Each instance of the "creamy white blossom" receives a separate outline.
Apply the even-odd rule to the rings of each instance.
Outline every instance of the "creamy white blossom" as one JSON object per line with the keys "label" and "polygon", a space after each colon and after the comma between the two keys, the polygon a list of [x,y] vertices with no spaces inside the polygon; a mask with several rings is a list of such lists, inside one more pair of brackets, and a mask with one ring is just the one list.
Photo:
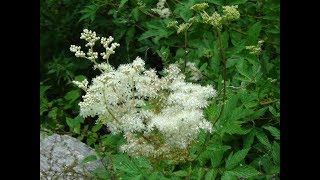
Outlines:
{"label": "creamy white blossom", "polygon": [[171,12],[169,8],[165,8],[165,6],[164,6],[166,2],[166,0],[159,0],[159,2],[157,4],[157,8],[151,9],[153,11],[157,13],[162,18],[168,18],[171,14]]}
{"label": "creamy white blossom", "polygon": [[222,7],[223,9],[224,18],[229,21],[233,21],[238,19],[240,18],[240,14],[238,10],[237,11],[238,5],[234,5],[232,6],[224,6]]}
{"label": "creamy white blossom", "polygon": [[186,65],[186,72],[191,74],[189,75],[191,76],[190,79],[192,81],[197,81],[201,79],[202,77],[201,71],[196,67],[195,63],[189,62]]}
{"label": "creamy white blossom", "polygon": [[261,48],[264,42],[263,40],[259,40],[257,45],[255,46],[251,46],[253,45],[244,47],[248,50],[249,50],[249,53],[252,54],[258,55],[260,54],[262,50]]}
{"label": "creamy white blossom", "polygon": [[[83,97],[83,101],[79,103],[80,109],[80,114],[83,118],[98,116],[97,123],[108,125],[113,134],[123,133],[126,143],[120,147],[120,150],[127,153],[132,156],[146,156],[152,158],[179,158],[176,160],[183,160],[186,156],[188,148],[197,136],[201,129],[211,133],[213,130],[212,124],[204,118],[203,108],[207,107],[209,99],[216,97],[217,93],[211,85],[203,86],[185,81],[185,76],[181,71],[177,64],[171,64],[163,71],[166,76],[159,78],[154,69],[146,69],[144,60],[138,57],[131,63],[127,64],[121,64],[118,68],[114,68],[108,63],[95,64],[94,67],[101,70],[101,74],[92,79],[90,86],[87,80],[80,82],[74,81],[75,84],[87,92]],[[101,38],[101,43],[108,47],[114,38]],[[69,49],[74,52],[81,50],[76,46],[73,46]],[[196,68],[194,65],[189,63],[187,67]]]}

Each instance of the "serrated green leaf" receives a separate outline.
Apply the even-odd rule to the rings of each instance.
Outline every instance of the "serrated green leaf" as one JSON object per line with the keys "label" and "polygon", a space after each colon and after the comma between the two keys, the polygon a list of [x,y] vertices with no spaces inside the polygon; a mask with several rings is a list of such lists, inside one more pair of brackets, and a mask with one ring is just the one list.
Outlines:
{"label": "serrated green leaf", "polygon": [[219,172],[215,169],[211,169],[206,173],[205,178],[205,180],[214,180],[216,177],[218,173]]}
{"label": "serrated green leaf", "polygon": [[212,167],[216,168],[220,166],[221,165],[224,153],[224,151],[220,150],[222,151],[217,151],[211,152],[211,157],[210,159]]}
{"label": "serrated green leaf", "polygon": [[271,135],[275,137],[275,139],[280,140],[280,133],[279,129],[276,128],[271,126],[264,126],[263,128],[267,130],[271,133]]}
{"label": "serrated green leaf", "polygon": [[256,119],[260,117],[265,113],[268,108],[267,107],[263,107],[265,108],[262,108],[258,110],[255,111],[251,116],[252,119]]}
{"label": "serrated green leaf", "polygon": [[155,171],[149,175],[148,178],[150,180],[169,180],[169,178],[164,177],[161,172]]}
{"label": "serrated green leaf", "polygon": [[135,21],[139,21],[140,19],[141,13],[139,9],[139,7],[134,8],[131,12],[131,13]]}
{"label": "serrated green leaf", "polygon": [[66,122],[69,127],[72,128],[75,126],[75,123],[73,119],[68,117],[66,117]]}
{"label": "serrated green leaf", "polygon": [[91,21],[91,22],[95,20],[96,16],[96,13],[99,7],[99,6],[95,4],[91,4],[87,6],[82,10],[80,12],[82,15],[79,20],[78,22],[80,22],[84,20],[88,20],[87,19]]}
{"label": "serrated green leaf", "polygon": [[125,4],[126,2],[127,4],[128,0],[121,0],[119,5],[118,9],[121,9]]}
{"label": "serrated green leaf", "polygon": [[247,82],[251,82],[252,80],[252,71],[249,70],[249,66],[248,65],[244,59],[239,59],[239,60],[236,65],[236,69],[237,69],[239,73],[245,77],[245,80],[243,81]]}
{"label": "serrated green leaf", "polygon": [[237,5],[242,4],[247,2],[247,0],[228,0],[228,3],[226,4],[231,5]]}
{"label": "serrated green leaf", "polygon": [[91,130],[92,132],[96,132],[100,130],[101,129],[103,125],[101,124],[97,124],[93,126]]}
{"label": "serrated green leaf", "polygon": [[54,108],[53,107],[51,111],[49,111],[48,116],[50,118],[55,120],[57,117],[58,113],[58,109],[59,108],[55,107]]}
{"label": "serrated green leaf", "polygon": [[90,155],[86,157],[81,161],[80,165],[81,164],[83,164],[97,160],[97,156],[95,155]]}
{"label": "serrated green leaf", "polygon": [[191,18],[194,12],[195,11],[190,10],[191,7],[195,4],[197,0],[187,0],[183,1],[177,5],[174,11],[175,14],[177,14],[186,22]]}
{"label": "serrated green leaf", "polygon": [[109,174],[105,169],[106,168],[99,167],[93,171],[92,174],[96,175],[97,176],[99,177],[97,178],[104,179],[110,179],[110,175]]}
{"label": "serrated green leaf", "polygon": [[165,38],[172,34],[172,32],[169,32],[166,27],[166,24],[167,20],[159,20],[155,21],[149,22],[145,25],[148,27],[148,30],[141,35],[138,40],[140,41],[151,37],[155,37],[157,40],[154,41],[156,41],[160,39],[163,38]]}
{"label": "serrated green leaf", "polygon": [[243,166],[239,166],[233,169],[234,170],[226,171],[232,175],[243,178],[248,178],[256,176],[260,174],[256,169],[251,166],[245,165],[241,165]]}
{"label": "serrated green leaf", "polygon": [[138,158],[137,158],[133,160],[136,165],[140,168],[147,169],[151,168],[151,164],[150,164],[149,160],[145,159],[147,158],[140,157]]}
{"label": "serrated green leaf", "polygon": [[247,45],[255,45],[257,44],[259,35],[262,28],[262,26],[261,22],[257,22],[254,24],[248,29],[247,34]]}
{"label": "serrated green leaf", "polygon": [[115,163],[114,164],[116,168],[122,171],[132,175],[137,175],[141,174],[140,169],[131,161],[127,155],[123,154],[117,154],[114,159]]}
{"label": "serrated green leaf", "polygon": [[271,148],[271,145],[266,134],[262,131],[257,131],[256,134],[256,136],[261,143],[269,148]]}
{"label": "serrated green leaf", "polygon": [[236,176],[232,174],[227,171],[225,171],[222,176],[221,179],[222,180],[237,180],[237,177]]}
{"label": "serrated green leaf", "polygon": [[240,124],[243,122],[238,121],[234,121],[232,122],[228,122],[224,124],[220,133],[221,134],[226,133],[231,135],[234,134],[238,134],[243,135],[248,133],[252,129],[246,129],[242,128]]}
{"label": "serrated green leaf", "polygon": [[221,119],[227,119],[227,117],[231,116],[234,109],[236,109],[236,105],[237,105],[239,98],[237,95],[235,95],[231,97],[226,101],[226,104],[224,108],[224,110],[221,116]]}
{"label": "serrated green leaf", "polygon": [[274,162],[276,165],[280,165],[280,145],[276,142],[274,141],[272,148],[272,158]]}
{"label": "serrated green leaf", "polygon": [[272,114],[272,115],[277,116],[277,113],[275,108],[271,106],[268,106],[269,110]]}
{"label": "serrated green leaf", "polygon": [[231,153],[230,154],[226,162],[226,169],[228,170],[232,169],[238,165],[246,156],[250,149],[248,148],[246,149],[244,149],[237,152],[233,154],[233,152]]}
{"label": "serrated green leaf", "polygon": [[80,81],[80,82],[88,78],[85,77],[87,76],[81,75],[79,75],[75,77],[74,80],[76,81]]}
{"label": "serrated green leaf", "polygon": [[51,86],[48,86],[40,85],[40,97],[43,97],[44,96],[46,91],[49,89],[50,89]]}
{"label": "serrated green leaf", "polygon": [[183,177],[188,176],[189,173],[187,171],[183,170],[181,170],[173,172],[173,175],[180,177]]}
{"label": "serrated green leaf", "polygon": [[255,129],[252,129],[250,133],[245,135],[244,137],[243,148],[250,148],[254,141],[254,138],[256,134],[255,133]]}
{"label": "serrated green leaf", "polygon": [[73,90],[68,92],[64,97],[65,99],[71,102],[72,102],[78,99],[81,95],[80,91],[77,89],[78,90]]}
{"label": "serrated green leaf", "polygon": [[208,3],[211,3],[222,6],[224,5],[224,0],[208,0]]}

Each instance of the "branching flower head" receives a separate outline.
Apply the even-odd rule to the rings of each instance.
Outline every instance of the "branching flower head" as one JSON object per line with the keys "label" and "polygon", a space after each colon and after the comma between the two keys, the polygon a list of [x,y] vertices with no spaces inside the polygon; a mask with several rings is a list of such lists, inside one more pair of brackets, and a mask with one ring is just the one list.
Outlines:
{"label": "branching flower head", "polygon": [[248,49],[250,54],[254,54],[259,55],[261,53],[262,49],[261,48],[264,42],[263,40],[260,40],[256,46],[246,46],[245,49],[246,47],[247,51]]}
{"label": "branching flower head", "polygon": [[223,9],[224,18],[228,21],[232,21],[236,20],[240,18],[240,14],[238,10],[237,11],[238,5],[234,5],[232,6],[224,6],[222,7]]}
{"label": "branching flower head", "polygon": [[165,8],[165,6],[164,6],[166,2],[166,0],[159,0],[159,2],[157,4],[157,8],[151,9],[153,11],[157,13],[162,18],[168,18],[171,14],[171,12],[169,8]]}
{"label": "branching flower head", "polygon": [[[83,101],[79,103],[80,109],[80,114],[83,118],[98,116],[98,123],[104,124],[108,126],[113,134],[123,133],[127,143],[121,146],[120,150],[127,153],[132,156],[145,156],[156,159],[168,159],[185,160],[188,148],[197,136],[200,130],[202,129],[208,132],[213,132],[212,124],[205,119],[202,109],[208,106],[208,99],[216,97],[216,91],[210,86],[203,86],[191,83],[185,81],[185,78],[177,64],[172,64],[164,69],[164,77],[159,78],[154,69],[146,69],[144,60],[138,57],[131,63],[120,65],[117,69],[106,63],[96,64],[95,66],[103,72],[93,79],[89,87],[87,79],[81,82],[74,83],[87,92],[83,97]],[[101,39],[101,44],[108,44],[106,39]],[[188,66],[193,67],[189,63]]]}
{"label": "branching flower head", "polygon": [[240,15],[239,11],[237,10],[238,6],[237,5],[231,6],[223,6],[223,15],[221,15],[217,12],[215,12],[210,16],[205,10],[210,6],[206,3],[202,3],[200,4],[195,4],[195,5],[191,7],[191,9],[199,13],[200,13],[201,17],[202,18],[204,23],[209,24],[216,28],[216,29],[220,31],[222,28],[223,23],[224,23],[227,21],[233,21],[239,19]]}
{"label": "branching flower head", "polygon": [[201,12],[208,8],[209,7],[208,3],[199,3],[201,4],[196,4],[191,7],[190,9],[191,9],[197,12]]}

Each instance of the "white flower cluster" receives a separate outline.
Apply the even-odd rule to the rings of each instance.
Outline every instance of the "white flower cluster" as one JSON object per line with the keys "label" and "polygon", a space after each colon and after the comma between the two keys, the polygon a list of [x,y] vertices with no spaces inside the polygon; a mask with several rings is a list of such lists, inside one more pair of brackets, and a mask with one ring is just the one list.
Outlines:
{"label": "white flower cluster", "polygon": [[[164,69],[165,76],[161,78],[158,77],[154,69],[145,69],[145,62],[138,56],[132,63],[120,65],[117,69],[106,63],[96,64],[95,67],[101,69],[103,73],[92,79],[92,83],[88,86],[88,80],[74,83],[87,92],[83,97],[83,101],[79,103],[80,109],[80,114],[83,118],[98,116],[98,123],[107,124],[113,134],[123,133],[128,143],[121,146],[120,150],[127,153],[132,156],[139,156],[143,155],[152,158],[170,158],[179,157],[178,160],[182,160],[189,146],[197,136],[201,129],[211,133],[213,130],[212,124],[205,119],[202,109],[208,106],[208,99],[216,97],[216,91],[210,86],[203,86],[196,84],[185,82],[185,77],[181,72],[177,64],[172,64]],[[188,66],[192,67],[194,66],[188,63]]]}
{"label": "white flower cluster", "polygon": [[191,9],[197,12],[199,12],[204,22],[213,26],[217,29],[220,30],[222,29],[222,24],[226,21],[232,21],[236,20],[240,18],[240,14],[238,10],[237,11],[238,6],[237,5],[231,6],[223,6],[223,15],[221,15],[217,12],[212,12],[214,13],[210,16],[205,10],[206,9],[209,7],[207,3],[202,3],[200,4],[196,4],[191,7]]}
{"label": "white flower cluster", "polygon": [[98,52],[94,52],[93,49],[93,47],[98,40],[101,39],[101,43],[105,49],[107,51],[106,52],[99,54],[103,57],[102,58],[107,60],[107,62],[110,55],[115,53],[114,49],[120,46],[120,44],[116,43],[112,43],[110,48],[109,46],[110,44],[114,39],[114,38],[110,36],[109,37],[108,39],[104,37],[100,37],[96,35],[96,32],[86,29],[85,30],[84,28],[83,33],[81,33],[80,39],[83,39],[87,41],[86,47],[91,47],[89,48],[87,53],[85,53],[82,51],[80,46],[71,45],[70,47],[70,51],[75,53],[75,56],[78,57],[89,59],[90,61],[95,62],[96,59],[98,59]]}
{"label": "white flower cluster", "polygon": [[92,47],[96,44],[94,43],[100,39],[101,38],[96,36],[96,32],[86,29],[85,30],[84,28],[83,33],[81,33],[81,35],[80,39],[85,39],[88,43],[84,46],[89,47],[87,46]]}
{"label": "white flower cluster", "polygon": [[200,70],[196,67],[195,63],[189,62],[186,64],[187,69],[186,67],[186,71],[188,74],[189,72],[191,77],[189,79],[192,81],[197,81],[201,79],[202,78],[202,74]]}
{"label": "white flower cluster", "polygon": [[120,46],[120,44],[116,43],[112,43],[110,48],[109,45],[109,44],[115,39],[111,36],[110,35],[108,39],[104,37],[101,38],[101,43],[106,50],[106,52],[100,54],[104,60],[105,58],[107,61],[110,55],[115,53],[114,48],[115,50],[115,48]]}
{"label": "white flower cluster", "polygon": [[263,40],[260,40],[256,46],[246,46],[245,48],[251,52],[248,53],[253,54],[259,55],[260,54],[262,49],[261,48],[264,42]]}
{"label": "white flower cluster", "polygon": [[199,3],[201,4],[196,4],[191,7],[191,9],[198,12],[202,12],[203,11],[209,7],[208,3]]}
{"label": "white flower cluster", "polygon": [[223,9],[224,18],[229,21],[233,21],[238,19],[240,18],[240,14],[238,10],[237,11],[238,5],[234,5],[232,6],[224,6],[222,7]]}
{"label": "white flower cluster", "polygon": [[164,6],[166,2],[166,0],[159,0],[158,4],[157,2],[157,8],[152,9],[150,9],[160,15],[161,18],[168,18],[171,14],[171,12],[169,8],[165,8],[165,6]]}

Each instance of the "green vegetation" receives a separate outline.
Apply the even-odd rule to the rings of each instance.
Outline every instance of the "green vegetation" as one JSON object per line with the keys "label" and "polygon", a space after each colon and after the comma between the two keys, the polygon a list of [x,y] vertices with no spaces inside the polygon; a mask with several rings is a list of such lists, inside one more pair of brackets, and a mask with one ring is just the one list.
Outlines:
{"label": "green vegetation", "polygon": [[[224,179],[280,179],[280,37],[279,22],[280,0],[167,0],[161,9],[156,10],[158,1],[148,0],[95,0],[87,1],[65,0],[41,0],[40,19],[40,72],[41,76],[40,91],[40,118],[41,130],[50,133],[67,134],[79,139],[96,150],[103,162],[105,168],[97,169],[90,175],[96,179]],[[147,68],[155,68],[160,76],[164,75],[163,69],[174,63],[179,64],[188,81],[192,80],[192,75],[187,69],[187,62],[194,63],[201,73],[201,79],[192,82],[203,86],[212,85],[217,91],[218,96],[212,99],[204,110],[205,118],[213,124],[213,133],[200,132],[190,147],[185,161],[165,160],[152,161],[145,157],[131,157],[119,151],[119,147],[126,142],[121,134],[111,135],[107,126],[96,123],[97,118],[83,118],[79,115],[80,111],[79,105],[85,92],[73,84],[73,80],[80,81],[96,77],[100,72],[92,68],[92,64],[87,60],[76,58],[69,49],[71,44],[84,46],[84,41],[78,37],[85,28],[95,31],[97,35],[106,37],[110,35],[121,45],[109,59],[110,65],[117,67],[121,64],[131,63],[138,55],[144,60]],[[98,160],[96,157],[87,157],[82,163]],[[224,7],[234,7],[241,14],[237,19],[237,13]],[[99,45],[96,50],[101,53],[103,48]],[[204,5],[193,6],[200,3],[208,3]]]}

